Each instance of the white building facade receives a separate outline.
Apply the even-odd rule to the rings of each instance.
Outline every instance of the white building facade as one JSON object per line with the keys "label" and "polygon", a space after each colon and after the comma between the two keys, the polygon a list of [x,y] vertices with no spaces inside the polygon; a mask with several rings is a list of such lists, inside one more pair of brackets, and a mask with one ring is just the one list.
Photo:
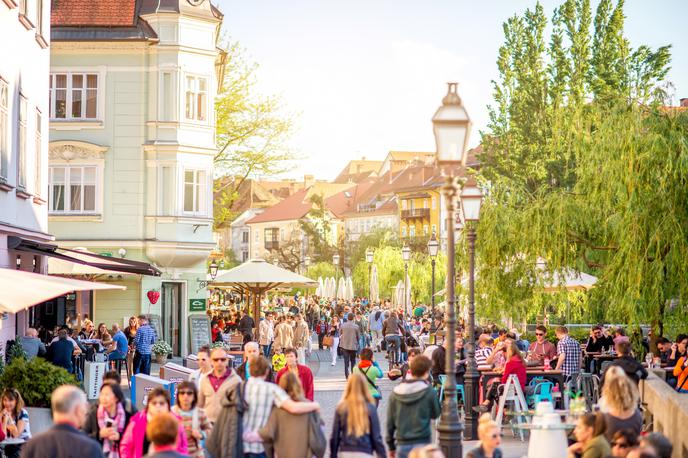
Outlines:
{"label": "white building facade", "polygon": [[[47,116],[48,106],[47,87],[50,53],[49,47],[50,37],[49,23],[50,15],[50,2],[46,0],[2,0],[0,4],[0,98],[0,267],[45,273],[47,264],[44,256],[19,252],[12,249],[13,238],[19,238],[40,243],[49,242],[53,239],[48,233],[47,220],[48,215],[47,198]],[[15,314],[1,314],[0,319],[0,344],[4,347],[6,340],[14,338],[16,334],[23,335],[28,322],[28,311]]]}

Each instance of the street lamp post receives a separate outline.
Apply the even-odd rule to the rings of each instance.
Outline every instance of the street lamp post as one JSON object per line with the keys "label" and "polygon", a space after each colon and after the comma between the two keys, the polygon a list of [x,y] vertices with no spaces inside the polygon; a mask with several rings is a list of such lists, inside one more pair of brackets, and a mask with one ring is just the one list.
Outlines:
{"label": "street lamp post", "polygon": [[374,255],[374,250],[370,247],[365,251],[366,260],[368,264],[368,284],[369,282],[368,298],[369,302],[373,299],[371,298],[372,290],[372,266]]}
{"label": "street lamp post", "polygon": [[304,274],[307,274],[308,269],[310,265],[311,260],[310,256],[306,255],[304,258],[304,266],[305,270]]}
{"label": "street lamp post", "polygon": [[475,226],[478,222],[482,200],[482,194],[474,178],[470,177],[465,185],[460,196],[464,222],[467,227],[467,237],[469,252],[469,284],[468,307],[468,340],[466,344],[467,354],[467,366],[464,378],[466,398],[465,434],[470,441],[478,438],[477,428],[478,420],[478,415],[472,408],[478,404],[479,396],[479,373],[475,357],[475,305],[474,301],[475,273],[475,247],[476,233]]}
{"label": "street lamp post", "polygon": [[[455,358],[455,336],[456,324],[455,301],[455,235],[454,231],[457,188],[455,180],[456,170],[466,166],[466,157],[465,153],[471,125],[470,119],[457,92],[457,83],[449,83],[447,93],[432,120],[436,146],[436,163],[446,177],[446,182],[442,189],[445,197],[447,214],[447,286],[446,290],[447,302],[445,339],[447,339],[444,390],[445,394],[438,429],[439,444],[446,457],[462,457],[462,438],[463,426],[460,421],[456,397]],[[471,408],[465,406],[467,412]]]}
{"label": "street lamp post", "polygon": [[404,314],[408,313],[408,264],[411,255],[411,251],[407,244],[402,249],[402,258],[404,262]]}
{"label": "street lamp post", "polygon": [[431,298],[432,322],[434,327],[435,307],[435,269],[436,257],[438,253],[439,247],[439,243],[436,237],[434,231],[427,245],[428,253],[431,259],[432,276],[431,279]]}

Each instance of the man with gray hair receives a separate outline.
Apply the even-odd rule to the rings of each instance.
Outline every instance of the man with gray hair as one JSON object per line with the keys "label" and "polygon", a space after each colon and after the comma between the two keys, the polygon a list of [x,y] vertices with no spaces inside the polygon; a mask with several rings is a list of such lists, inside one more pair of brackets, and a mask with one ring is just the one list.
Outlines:
{"label": "man with gray hair", "polygon": [[103,454],[99,443],[89,437],[80,430],[85,421],[88,410],[88,405],[85,393],[77,387],[72,385],[62,385],[53,392],[51,398],[52,412],[54,425],[50,429],[35,436],[26,443],[22,450],[22,458],[40,458],[49,456],[53,458],[75,458],[79,457],[102,458]]}
{"label": "man with gray hair", "polygon": [[30,360],[37,356],[44,356],[46,353],[46,348],[42,341],[38,337],[38,333],[36,329],[32,328],[28,328],[24,337],[20,339],[22,349],[23,349],[27,356],[27,359]]}

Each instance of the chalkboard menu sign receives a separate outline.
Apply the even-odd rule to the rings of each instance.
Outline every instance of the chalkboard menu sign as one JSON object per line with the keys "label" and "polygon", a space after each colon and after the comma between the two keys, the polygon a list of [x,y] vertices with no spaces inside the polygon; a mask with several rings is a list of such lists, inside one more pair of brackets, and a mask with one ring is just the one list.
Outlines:
{"label": "chalkboard menu sign", "polygon": [[196,314],[198,315],[189,315],[190,329],[190,339],[191,353],[196,354],[201,346],[211,344],[211,338],[210,319],[205,315]]}
{"label": "chalkboard menu sign", "polygon": [[150,315],[148,316],[149,320],[149,325],[155,330],[156,334],[157,340],[162,340],[163,338],[161,323],[161,319],[159,315]]}

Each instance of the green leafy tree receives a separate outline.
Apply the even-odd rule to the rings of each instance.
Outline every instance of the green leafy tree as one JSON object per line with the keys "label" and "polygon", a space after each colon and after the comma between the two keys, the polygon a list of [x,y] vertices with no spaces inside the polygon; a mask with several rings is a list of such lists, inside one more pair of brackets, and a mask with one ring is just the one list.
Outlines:
{"label": "green leafy tree", "polygon": [[[490,129],[483,137],[484,152],[480,178],[488,191],[478,228],[480,313],[495,316],[505,310],[518,317],[555,310],[568,301],[541,298],[542,287],[556,272],[565,273],[570,269],[586,271],[601,277],[581,316],[638,321],[654,320],[660,329],[671,300],[685,298],[684,246],[685,210],[678,202],[686,202],[682,161],[686,150],[685,116],[663,110],[664,82],[670,58],[668,45],[654,50],[644,45],[634,50],[623,36],[623,1],[601,0],[593,18],[589,0],[567,0],[554,12],[550,40],[545,39],[547,19],[540,5],[504,23],[505,40],[497,60],[500,77],[494,84],[494,103],[490,110]],[[541,258],[548,263],[544,272],[536,265]]]}
{"label": "green leafy tree", "polygon": [[299,221],[301,230],[308,240],[309,253],[313,261],[320,262],[331,260],[337,248],[331,241],[333,228],[329,211],[326,206],[324,197],[320,194],[314,194],[309,197],[312,206],[306,216]]}
{"label": "green leafy tree", "polygon": [[224,72],[222,91],[215,101],[216,123],[216,131],[218,150],[214,159],[216,175],[233,178],[216,181],[215,192],[215,225],[222,226],[237,216],[232,214],[230,208],[238,197],[238,190],[246,179],[269,176],[276,176],[292,169],[295,156],[286,144],[293,127],[293,116],[286,112],[281,100],[277,97],[260,95],[255,88],[257,64],[247,61],[244,50],[237,41],[227,40],[226,48],[228,52]]}

